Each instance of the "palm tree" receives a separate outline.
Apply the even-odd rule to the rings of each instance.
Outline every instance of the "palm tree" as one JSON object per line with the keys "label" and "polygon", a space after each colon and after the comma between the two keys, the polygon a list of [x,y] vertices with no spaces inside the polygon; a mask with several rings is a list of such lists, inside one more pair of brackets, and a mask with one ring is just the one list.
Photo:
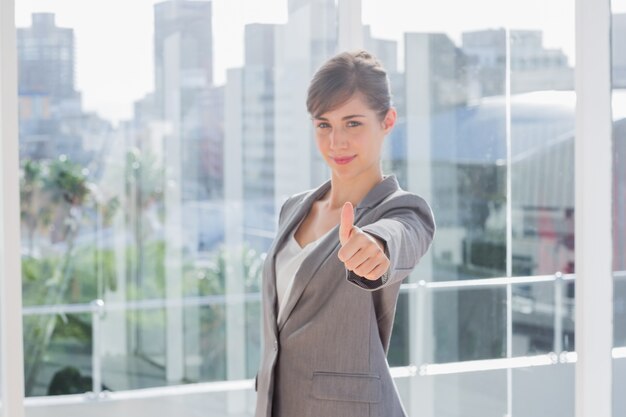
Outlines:
{"label": "palm tree", "polygon": [[[65,158],[61,158],[50,163],[41,178],[42,193],[46,196],[41,200],[42,206],[48,206],[48,210],[53,213],[54,225],[51,232],[52,241],[64,241],[66,248],[60,262],[56,263],[51,279],[47,281],[48,286],[41,304],[48,305],[54,305],[62,302],[70,280],[70,270],[75,241],[79,228],[82,213],[81,208],[89,196],[89,189],[85,175],[80,167]],[[55,326],[56,316],[38,316],[37,320],[25,332],[26,339],[32,341],[26,346],[25,359],[26,395],[32,390],[43,353],[47,350]],[[35,169],[33,164],[25,164],[25,183],[34,184],[32,178],[37,178],[36,173],[43,171]],[[29,212],[40,210],[34,203]]]}

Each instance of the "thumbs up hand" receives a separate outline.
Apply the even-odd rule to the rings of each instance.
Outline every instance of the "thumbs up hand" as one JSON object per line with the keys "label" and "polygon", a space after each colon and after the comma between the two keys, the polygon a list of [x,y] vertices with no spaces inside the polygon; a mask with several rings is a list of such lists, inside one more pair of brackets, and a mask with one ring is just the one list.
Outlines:
{"label": "thumbs up hand", "polygon": [[339,259],[345,264],[346,268],[360,276],[370,280],[376,280],[386,272],[390,265],[390,261],[384,251],[385,246],[384,241],[368,233],[363,231],[358,227],[354,225],[354,213],[352,203],[346,202],[342,208],[339,230],[339,238],[341,247],[338,253]]}

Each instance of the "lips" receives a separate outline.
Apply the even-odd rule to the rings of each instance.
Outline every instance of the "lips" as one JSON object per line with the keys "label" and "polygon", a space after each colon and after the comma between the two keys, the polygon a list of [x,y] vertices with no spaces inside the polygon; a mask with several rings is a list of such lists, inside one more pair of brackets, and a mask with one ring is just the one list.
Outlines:
{"label": "lips", "polygon": [[350,156],[346,157],[337,157],[331,158],[338,164],[346,164],[353,160],[356,157],[354,156]]}

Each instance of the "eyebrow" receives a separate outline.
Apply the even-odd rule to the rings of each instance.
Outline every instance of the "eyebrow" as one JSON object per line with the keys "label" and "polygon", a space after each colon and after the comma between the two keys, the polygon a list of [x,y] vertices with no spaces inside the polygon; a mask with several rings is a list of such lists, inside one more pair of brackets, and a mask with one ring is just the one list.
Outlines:
{"label": "eyebrow", "polygon": [[[355,114],[351,115],[348,115],[343,117],[342,120],[346,120],[351,118],[360,117],[366,117],[365,115]],[[320,116],[319,117],[315,117],[316,120],[319,120],[328,121],[328,119]]]}

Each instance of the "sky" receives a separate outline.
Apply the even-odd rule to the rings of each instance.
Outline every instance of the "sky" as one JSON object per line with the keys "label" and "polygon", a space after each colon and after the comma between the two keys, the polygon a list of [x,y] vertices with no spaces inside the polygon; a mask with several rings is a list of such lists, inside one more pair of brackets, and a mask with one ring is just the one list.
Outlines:
{"label": "sky", "polygon": [[[75,36],[76,82],[78,90],[82,92],[84,108],[89,111],[95,111],[109,120],[116,121],[132,117],[132,103],[153,90],[153,6],[156,0],[117,0],[97,1],[75,0],[15,0],[17,27],[29,27],[32,12],[55,12],[57,26],[73,28]],[[491,28],[534,29],[544,31],[544,47],[563,49],[573,66],[575,56],[574,29],[574,0],[440,0],[436,2],[421,0],[362,0],[362,22],[370,25],[374,37],[399,41],[399,67],[402,68],[402,40],[405,32],[445,32],[458,44],[463,31]],[[242,67],[244,25],[248,23],[285,23],[287,19],[287,0],[213,0],[213,15],[214,82],[223,85],[227,68]],[[614,11],[626,11],[626,0],[614,0]]]}

